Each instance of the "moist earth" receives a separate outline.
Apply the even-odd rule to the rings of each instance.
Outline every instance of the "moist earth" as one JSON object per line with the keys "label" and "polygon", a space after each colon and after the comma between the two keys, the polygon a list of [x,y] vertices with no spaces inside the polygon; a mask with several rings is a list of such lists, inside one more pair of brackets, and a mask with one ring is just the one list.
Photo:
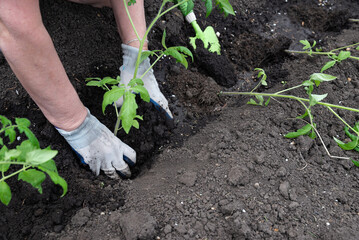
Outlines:
{"label": "moist earth", "polygon": [[[109,179],[102,174],[96,178],[86,167],[82,166],[71,149],[34,104],[11,71],[3,56],[0,56],[0,114],[10,117],[28,117],[32,123],[31,128],[39,138],[42,147],[50,146],[60,151],[55,159],[59,172],[68,182],[69,192],[61,199],[61,189],[48,180],[44,182],[42,195],[24,182],[9,181],[14,197],[8,207],[0,206],[0,239],[265,239],[359,239],[359,187],[359,171],[350,160],[340,160],[329,156],[318,138],[313,140],[306,136],[293,139],[284,138],[285,134],[303,126],[303,122],[294,118],[304,112],[299,103],[273,98],[267,108],[247,105],[248,97],[225,97],[217,94],[221,91],[249,91],[258,83],[254,67],[264,68],[268,75],[268,86],[258,91],[273,92],[297,85],[321,68],[327,61],[326,57],[286,54],[285,49],[300,50],[299,40],[305,39],[318,41],[318,47],[328,50],[359,42],[359,24],[347,20],[359,18],[359,4],[357,0],[329,1],[249,1],[232,1],[236,15],[225,18],[216,10],[205,19],[203,3],[197,2],[195,10],[201,26],[211,25],[220,33],[221,56],[208,53],[200,44],[194,54],[195,61],[186,69],[168,58],[161,60],[155,67],[155,74],[174,114],[174,121],[169,121],[149,103],[139,103],[139,111],[144,118],[138,130],[133,129],[128,136],[120,132],[119,137],[137,151],[138,161],[131,179],[118,181]],[[49,32],[70,79],[84,103],[96,117],[112,130],[116,116],[109,108],[104,116],[101,111],[103,90],[85,86],[85,77],[117,76],[122,63],[120,41],[112,11],[106,8],[100,9],[59,0],[55,1],[40,1],[44,24]],[[349,60],[338,64],[326,72],[338,77],[335,81],[322,84],[318,90],[318,94],[328,93],[327,102],[357,108],[359,99],[359,61]],[[158,23],[149,37],[150,49],[160,49],[163,29],[167,32],[166,46],[181,45],[191,48],[187,39],[195,33],[184,21],[178,10],[164,16]],[[335,144],[333,137],[344,139],[343,126],[330,112],[319,106],[314,106],[314,115],[318,130],[330,155],[351,157],[359,160],[358,152],[345,152]],[[145,2],[148,23],[154,17],[160,4],[158,0]],[[337,112],[352,125],[359,120],[358,114],[341,110]],[[292,94],[305,97],[305,91],[297,88]]]}

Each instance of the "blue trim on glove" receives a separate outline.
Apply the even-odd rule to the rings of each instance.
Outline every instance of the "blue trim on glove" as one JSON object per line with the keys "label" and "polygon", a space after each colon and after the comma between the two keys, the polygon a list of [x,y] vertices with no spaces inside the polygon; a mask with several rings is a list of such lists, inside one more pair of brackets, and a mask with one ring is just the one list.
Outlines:
{"label": "blue trim on glove", "polygon": [[151,98],[150,97],[150,102],[155,106],[156,110],[160,112],[164,112],[165,113],[167,118],[169,119],[173,119],[158,103]]}

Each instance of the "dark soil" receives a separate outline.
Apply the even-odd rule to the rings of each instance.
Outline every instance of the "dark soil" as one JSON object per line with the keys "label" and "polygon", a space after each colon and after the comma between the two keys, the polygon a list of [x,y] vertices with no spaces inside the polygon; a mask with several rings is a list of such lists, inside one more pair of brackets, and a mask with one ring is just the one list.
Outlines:
{"label": "dark soil", "polygon": [[[248,97],[218,97],[219,91],[250,90],[257,84],[253,68],[264,68],[268,75],[268,87],[259,91],[275,92],[286,87],[295,86],[315,72],[319,72],[326,61],[325,57],[313,57],[285,54],[284,49],[301,50],[299,39],[315,40],[325,50],[356,43],[359,38],[359,24],[349,22],[347,18],[359,18],[359,4],[358,0],[328,1],[299,0],[295,1],[242,1],[232,2],[237,15],[224,18],[216,11],[208,18],[204,19],[203,6],[198,2],[196,10],[200,25],[212,25],[220,34],[222,56],[211,55],[199,47],[195,53],[195,60],[187,70],[170,59],[161,60],[155,67],[155,73],[175,115],[174,122],[169,122],[149,104],[140,103],[140,114],[144,116],[139,130],[131,130],[130,135],[119,134],[120,138],[137,150],[138,160],[133,179],[120,181],[112,180],[103,175],[96,177],[80,163],[71,149],[43,115],[21,86],[2,56],[0,58],[0,114],[9,117],[28,117],[32,123],[32,128],[44,148],[49,145],[60,152],[55,159],[60,173],[69,183],[69,193],[60,199],[61,189],[46,179],[42,196],[24,182],[9,181],[14,196],[8,207],[0,206],[0,239],[359,239],[359,171],[350,160],[339,160],[328,156],[319,140],[301,137],[292,141],[282,136],[299,128],[304,124],[294,118],[304,112],[298,103],[284,100],[273,101],[265,108],[247,105]],[[114,114],[109,110],[105,116],[101,113],[102,90],[85,86],[84,78],[96,76],[101,77],[118,75],[122,61],[120,43],[111,9],[99,9],[58,0],[54,1],[41,1],[43,19],[68,74],[80,97],[93,114],[112,130],[115,120]],[[337,76],[337,80],[320,86],[319,93],[328,93],[327,102],[357,108],[359,99],[359,63],[348,59],[327,72]],[[186,24],[178,11],[174,11],[163,18],[156,26],[149,39],[151,49],[160,49],[163,28],[167,33],[167,45],[183,45],[189,47],[188,37],[194,35],[193,30]],[[324,142],[332,155],[359,157],[357,152],[344,152],[334,143],[333,136],[344,139],[343,126],[328,110],[315,106],[315,120]],[[148,23],[158,10],[159,0],[146,1]],[[359,114],[338,111],[351,125],[359,120]],[[304,90],[294,90],[293,94],[305,96]]]}

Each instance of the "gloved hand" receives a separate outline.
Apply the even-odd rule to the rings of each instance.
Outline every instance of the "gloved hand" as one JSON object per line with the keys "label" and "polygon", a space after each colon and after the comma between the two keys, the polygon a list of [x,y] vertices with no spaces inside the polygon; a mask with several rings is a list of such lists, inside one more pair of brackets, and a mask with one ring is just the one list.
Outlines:
{"label": "gloved hand", "polygon": [[88,165],[93,172],[98,176],[101,170],[103,170],[105,174],[111,178],[118,178],[116,171],[123,177],[130,177],[131,173],[128,165],[134,165],[136,162],[136,152],[130,147],[124,143],[118,138],[104,125],[88,111],[87,116],[82,124],[75,130],[69,132],[56,128],[78,155],[83,163]]}
{"label": "gloved hand", "polygon": [[[158,85],[157,81],[153,73],[152,68],[143,78],[144,86],[147,90],[150,96],[150,100],[155,106],[157,110],[164,110],[168,118],[172,119],[173,117],[171,112],[168,106],[168,101],[161,92]],[[139,50],[136,48],[122,43],[123,57],[123,64],[120,68],[121,73],[120,78],[121,76],[121,84],[127,85],[133,77],[134,72],[138,53]],[[137,74],[137,77],[141,77],[144,72],[151,66],[149,58],[147,58],[141,63],[140,63]],[[116,103],[117,107],[122,106],[123,102],[122,96]]]}

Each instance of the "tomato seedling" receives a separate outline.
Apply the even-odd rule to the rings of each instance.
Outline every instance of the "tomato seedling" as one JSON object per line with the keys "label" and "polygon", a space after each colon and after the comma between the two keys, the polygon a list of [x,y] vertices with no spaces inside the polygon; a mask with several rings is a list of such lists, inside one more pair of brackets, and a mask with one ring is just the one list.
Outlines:
{"label": "tomato seedling", "polygon": [[[117,135],[118,130],[123,129],[128,134],[132,127],[139,128],[139,124],[138,119],[142,120],[141,116],[137,115],[137,110],[138,106],[135,99],[135,94],[139,94],[142,100],[149,102],[150,98],[148,93],[144,86],[142,79],[148,71],[150,71],[153,67],[162,57],[169,56],[173,57],[177,62],[182,64],[186,69],[188,65],[187,57],[193,61],[193,56],[191,51],[187,48],[183,46],[179,46],[167,47],[165,42],[166,36],[166,31],[163,32],[162,43],[163,50],[143,51],[143,47],[148,35],[151,31],[157,21],[165,14],[178,7],[184,16],[193,11],[194,4],[192,0],[164,0],[161,5],[157,14],[148,27],[143,37],[140,37],[136,29],[127,7],[137,2],[134,0],[123,0],[128,18],[140,44],[133,78],[127,86],[120,84],[121,80],[119,76],[115,78],[107,77],[103,78],[93,77],[86,79],[88,86],[93,86],[100,87],[106,91],[103,98],[102,109],[104,114],[107,105],[114,104],[117,118],[113,134]],[[212,27],[208,27],[203,32],[195,20],[192,24],[196,32],[196,37],[190,38],[190,42],[194,49],[196,49],[195,40],[199,39],[203,41],[206,49],[210,45],[209,51],[220,53],[220,49],[217,37]],[[233,9],[228,0],[215,0],[216,5],[222,13],[226,16],[230,14],[234,15]],[[137,76],[139,64],[150,56],[155,57],[155,59],[150,67],[144,72],[142,76]],[[212,11],[213,7],[212,0],[202,0],[205,4],[207,17]],[[123,104],[119,113],[115,103],[120,97],[123,97]],[[168,3],[174,4],[165,9]]]}
{"label": "tomato seedling", "polygon": [[[254,105],[267,106],[271,98],[283,98],[295,100],[301,104],[305,110],[304,114],[296,118],[302,120],[307,117],[309,120],[306,125],[294,132],[291,132],[285,135],[286,138],[296,138],[303,135],[307,135],[313,139],[317,137],[318,135],[324,146],[326,148],[316,128],[312,107],[316,105],[320,105],[326,107],[331,112],[346,126],[345,131],[352,141],[347,143],[344,143],[339,140],[334,138],[338,145],[345,150],[350,150],[358,148],[359,136],[358,126],[352,127],[341,117],[333,110],[333,108],[346,110],[359,113],[359,109],[342,106],[324,102],[323,101],[327,96],[329,94],[314,94],[313,92],[315,87],[319,87],[320,83],[333,81],[337,77],[323,73],[323,72],[336,64],[348,59],[359,60],[359,57],[352,56],[350,51],[343,51],[341,50],[356,47],[359,43],[354,44],[342,47],[326,52],[320,52],[311,50],[316,45],[315,41],[312,45],[306,40],[299,41],[304,45],[304,51],[287,51],[291,53],[302,53],[310,55],[326,55],[333,60],[327,63],[326,63],[319,73],[315,73],[311,74],[309,79],[304,81],[300,84],[274,93],[258,93],[253,91],[262,85],[265,86],[267,85],[266,81],[267,77],[263,69],[256,68],[255,70],[259,71],[258,78],[262,77],[257,86],[250,92],[221,92],[222,95],[241,95],[254,96],[257,100],[252,99],[247,103]],[[299,88],[304,88],[309,98],[304,98],[293,95],[285,94],[284,93]],[[352,135],[348,135],[350,130],[358,136]],[[357,165],[359,166],[359,162],[352,161]],[[332,157],[328,151],[327,150],[328,155]],[[341,159],[346,157],[337,157]],[[264,98],[268,98],[265,102]],[[338,54],[335,52],[340,51]]]}
{"label": "tomato seedling", "polygon": [[[12,195],[10,187],[6,182],[6,180],[17,175],[18,175],[18,180],[22,180],[30,184],[39,191],[40,195],[42,192],[42,184],[46,177],[45,172],[54,183],[60,185],[63,190],[62,197],[67,193],[67,183],[58,173],[55,162],[52,160],[57,154],[57,150],[52,150],[48,147],[44,149],[40,149],[40,145],[36,137],[29,128],[30,124],[29,120],[25,118],[15,118],[15,125],[9,119],[4,116],[0,115],[0,170],[1,174],[0,183],[0,201],[7,206],[11,202]],[[17,138],[20,139],[23,134],[28,138],[12,149],[8,148],[5,143],[8,139],[8,144],[13,144]],[[12,166],[14,167],[14,171],[7,173]],[[15,166],[19,166],[16,170]]]}

